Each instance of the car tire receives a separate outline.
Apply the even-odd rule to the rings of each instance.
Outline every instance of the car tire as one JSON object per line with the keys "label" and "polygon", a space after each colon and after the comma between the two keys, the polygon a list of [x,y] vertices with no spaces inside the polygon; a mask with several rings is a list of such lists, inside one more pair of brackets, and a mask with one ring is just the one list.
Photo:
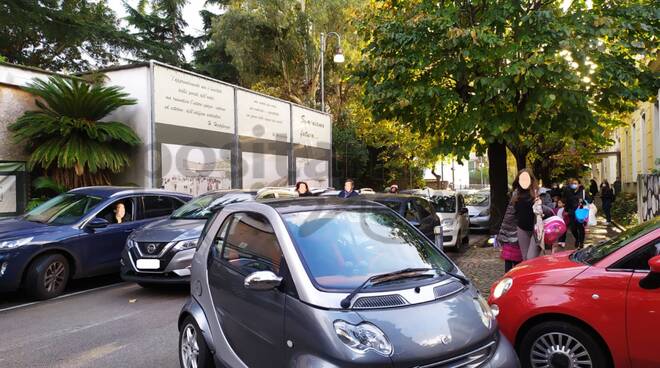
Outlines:
{"label": "car tire", "polygon": [[[562,321],[547,321],[533,326],[523,337],[518,351],[522,367],[534,368],[548,366],[571,366],[570,359],[577,359],[582,362],[589,360],[592,365],[575,365],[579,367],[585,366],[612,368],[608,358],[609,354],[599,341],[593,337],[592,333],[577,325]],[[532,364],[532,353],[536,361]],[[584,352],[588,353],[585,358]]]}
{"label": "car tire", "polygon": [[[212,355],[208,347],[200,329],[193,317],[189,316],[184,319],[184,320],[181,326],[179,337],[179,359],[181,368],[190,368],[194,367],[203,368],[214,368],[215,366]],[[195,359],[196,365],[191,364],[191,359]]]}
{"label": "car tire", "polygon": [[69,279],[70,273],[70,267],[67,258],[61,254],[47,254],[39,257],[32,262],[27,272],[24,286],[27,293],[35,299],[40,300],[50,299],[61,295],[65,289]]}

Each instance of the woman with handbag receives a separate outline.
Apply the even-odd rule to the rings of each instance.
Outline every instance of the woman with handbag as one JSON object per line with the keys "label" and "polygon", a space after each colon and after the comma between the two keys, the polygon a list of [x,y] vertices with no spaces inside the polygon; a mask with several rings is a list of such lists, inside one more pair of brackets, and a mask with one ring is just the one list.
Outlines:
{"label": "woman with handbag", "polygon": [[517,228],[518,242],[522,255],[523,260],[531,259],[540,255],[542,248],[542,234],[538,235],[539,227],[543,225],[538,223],[540,216],[542,216],[541,203],[538,192],[538,184],[531,171],[524,169],[518,173],[513,185],[514,191],[511,201],[515,211],[515,219]]}

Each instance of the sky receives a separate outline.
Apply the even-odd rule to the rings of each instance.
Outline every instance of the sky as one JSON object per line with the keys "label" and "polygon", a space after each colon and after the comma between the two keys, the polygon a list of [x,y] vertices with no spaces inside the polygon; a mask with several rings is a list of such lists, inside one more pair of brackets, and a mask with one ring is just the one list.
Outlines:
{"label": "sky", "polygon": [[[205,0],[189,0],[183,10],[183,18],[188,24],[187,32],[195,36],[200,35],[203,31],[203,24],[201,16],[199,15],[199,11],[205,8],[215,13],[219,13],[221,8],[214,6],[204,6]],[[122,0],[107,0],[108,4],[115,12],[118,18],[123,18],[128,14],[126,14]],[[191,48],[187,47],[184,53],[188,61],[191,61],[193,52]],[[129,5],[136,7],[139,0],[125,0]]]}

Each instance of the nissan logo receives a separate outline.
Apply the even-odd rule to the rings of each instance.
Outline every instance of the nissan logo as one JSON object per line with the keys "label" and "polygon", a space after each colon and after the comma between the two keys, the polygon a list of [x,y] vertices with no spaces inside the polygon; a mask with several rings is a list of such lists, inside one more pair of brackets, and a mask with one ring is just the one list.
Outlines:
{"label": "nissan logo", "polygon": [[157,247],[156,244],[152,244],[154,243],[147,245],[147,251],[149,254],[153,254],[156,250]]}

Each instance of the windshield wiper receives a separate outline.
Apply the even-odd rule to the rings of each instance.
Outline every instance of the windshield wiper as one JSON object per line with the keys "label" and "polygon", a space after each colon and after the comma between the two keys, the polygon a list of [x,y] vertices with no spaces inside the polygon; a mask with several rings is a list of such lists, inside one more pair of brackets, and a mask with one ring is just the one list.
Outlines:
{"label": "windshield wiper", "polygon": [[342,299],[340,304],[342,308],[347,309],[350,305],[353,298],[369,284],[374,283],[374,284],[411,277],[419,277],[421,273],[427,272],[433,270],[433,268],[407,268],[401,270],[387,273],[379,274],[370,277],[352,291],[349,295]]}

